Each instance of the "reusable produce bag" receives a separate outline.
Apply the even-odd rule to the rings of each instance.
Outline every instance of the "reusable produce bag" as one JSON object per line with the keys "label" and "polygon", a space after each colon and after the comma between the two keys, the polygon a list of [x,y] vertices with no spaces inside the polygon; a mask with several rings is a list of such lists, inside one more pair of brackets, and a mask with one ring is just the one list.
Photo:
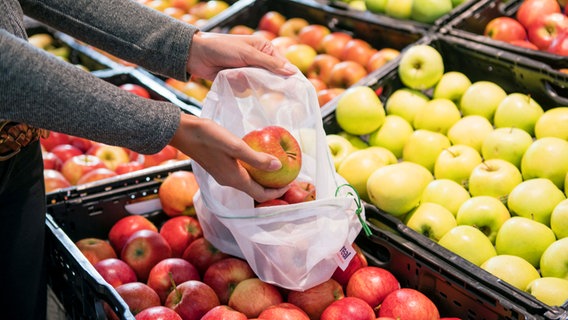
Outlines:
{"label": "reusable produce bag", "polygon": [[316,189],[316,200],[289,205],[254,208],[254,199],[237,189],[220,185],[197,163],[193,167],[200,189],[195,198],[195,208],[205,236],[214,246],[226,253],[246,259],[261,280],[292,290],[305,290],[329,279],[338,266],[345,267],[354,254],[351,245],[362,228],[364,213],[357,195],[335,171],[323,129],[322,118],[315,91],[309,81],[299,72],[289,77],[280,76],[259,68],[241,68],[222,71],[214,81],[204,104],[201,117],[212,119],[239,137],[253,130],[272,125],[282,126],[292,133],[298,141],[302,150],[302,165],[298,180],[312,182]]}

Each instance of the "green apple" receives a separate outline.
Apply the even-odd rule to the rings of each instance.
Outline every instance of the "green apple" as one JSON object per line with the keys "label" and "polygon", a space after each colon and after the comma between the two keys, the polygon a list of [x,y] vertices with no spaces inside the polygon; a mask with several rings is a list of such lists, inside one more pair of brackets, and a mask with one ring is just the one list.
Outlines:
{"label": "green apple", "polygon": [[[417,44],[401,52],[401,57],[398,68],[398,72],[401,82],[406,86],[413,89],[424,90],[434,87],[444,74],[444,63],[441,54],[432,46],[424,44]],[[401,2],[401,0],[389,0],[389,2],[394,1]]]}
{"label": "green apple", "polygon": [[514,255],[522,258],[538,269],[542,254],[556,239],[552,230],[547,226],[539,222],[523,217],[517,216],[513,216],[503,223],[497,234],[495,241],[495,247],[498,254]]}
{"label": "green apple", "polygon": [[363,200],[369,201],[367,194],[367,181],[370,175],[377,169],[388,164],[382,156],[372,150],[366,149],[360,149],[348,154],[338,167],[337,172],[352,186],[353,186]]}
{"label": "green apple", "polygon": [[386,15],[392,17],[400,19],[409,19],[411,15],[412,11],[412,7],[414,0],[386,0],[384,11]]}
{"label": "green apple", "polygon": [[421,129],[419,130],[415,130],[411,136],[408,139],[403,148],[402,155],[402,160],[413,162],[423,166],[433,173],[435,163],[440,153],[445,149],[449,148],[451,144],[447,136],[440,133]]}
{"label": "green apple", "polygon": [[366,5],[365,1],[361,0],[354,0],[350,2],[349,3],[349,7],[356,10],[365,11],[366,9]]}
{"label": "green apple", "polygon": [[408,88],[401,88],[394,91],[387,99],[385,103],[385,107],[387,115],[396,115],[400,116],[406,120],[411,124],[413,123],[415,116],[422,107],[431,99],[423,93],[417,90]]}
{"label": "green apple", "polygon": [[452,4],[452,0],[414,0],[412,8],[412,12],[411,16],[412,20],[416,21],[430,24],[435,22],[439,18],[449,13],[453,8]]}
{"label": "green apple", "polygon": [[411,162],[400,162],[379,168],[368,177],[367,186],[367,190],[371,203],[383,211],[396,217],[400,217],[409,212],[419,205],[422,193],[426,187],[434,178],[429,171],[422,166]]}
{"label": "green apple", "polygon": [[438,179],[449,179],[454,181],[468,190],[469,178],[474,168],[482,163],[483,159],[477,150],[470,146],[457,144],[442,150],[442,151],[437,158],[434,165],[434,176]]}
{"label": "green apple", "polygon": [[523,180],[521,173],[518,168],[506,160],[498,159],[492,159],[484,161],[473,169],[469,178],[468,185],[468,190],[472,196],[486,195],[496,197],[505,204],[507,203],[507,197],[514,187],[521,183]]}
{"label": "green apple", "polygon": [[384,13],[385,11],[387,0],[365,0],[366,9],[374,13]]}
{"label": "green apple", "polygon": [[452,100],[458,106],[462,96],[472,83],[470,79],[463,73],[458,71],[448,71],[450,72],[445,72],[439,81],[434,88],[432,96],[435,99],[440,98],[444,98]]}
{"label": "green apple", "polygon": [[568,141],[554,137],[546,137],[536,140],[528,147],[523,156],[521,162],[521,171],[525,180],[539,177],[551,179],[557,187],[563,190],[567,172],[568,172]]}
{"label": "green apple", "polygon": [[555,277],[564,279],[568,280],[568,238],[562,238],[552,243],[544,252],[541,257],[540,264],[540,272],[543,277]]}
{"label": "green apple", "polygon": [[568,199],[566,199],[557,204],[553,210],[550,217],[550,227],[555,234],[557,239],[560,239],[568,237]]}
{"label": "green apple", "polygon": [[469,225],[477,228],[483,232],[489,239],[493,243],[495,243],[496,236],[501,227],[511,216],[506,206],[499,199],[489,196],[474,196],[465,201],[459,209],[456,215],[456,220],[458,225]]}
{"label": "green apple", "polygon": [[568,107],[557,107],[545,111],[537,121],[535,125],[534,132],[536,138],[538,139],[544,137],[557,137],[568,141],[568,126],[566,125],[568,122]]}
{"label": "green apple", "polygon": [[555,185],[551,180],[544,178],[533,178],[522,182],[513,189],[508,196],[507,205],[513,215],[529,218],[544,224],[550,227],[551,214],[555,207],[562,201],[566,199],[564,192]]}
{"label": "green apple", "polygon": [[457,144],[468,145],[474,148],[481,153],[481,148],[484,138],[494,130],[493,126],[489,120],[482,116],[478,115],[469,115],[462,118],[458,121],[448,130],[447,134],[452,144],[456,145]]}
{"label": "green apple", "polygon": [[504,127],[500,128],[496,128],[485,137],[481,146],[481,154],[485,160],[499,158],[510,162],[520,169],[521,164],[521,160],[525,152],[532,143],[534,138],[524,130],[517,128],[511,128]]}
{"label": "green apple", "polygon": [[348,133],[356,135],[363,135],[368,134],[376,130],[383,124],[385,116],[385,110],[382,103],[373,89],[366,86],[349,87],[342,95],[337,102],[335,113],[337,122],[342,129]]}
{"label": "green apple", "polygon": [[413,122],[413,127],[416,129],[424,129],[445,134],[447,134],[448,130],[457,122],[461,119],[461,114],[458,108],[453,101],[443,98],[433,99],[427,102],[423,108],[417,112]]}
{"label": "green apple", "polygon": [[385,118],[383,125],[377,130],[371,133],[368,138],[368,142],[370,146],[378,146],[386,148],[392,152],[397,158],[401,158],[404,145],[408,139],[412,134],[414,130],[411,124],[407,120],[400,116],[392,114],[388,114]]}
{"label": "green apple", "polygon": [[550,306],[562,306],[568,299],[568,280],[559,278],[551,277],[541,277],[530,282],[525,291],[532,295],[537,299],[545,303]]}
{"label": "green apple", "polygon": [[478,229],[472,226],[466,225],[458,225],[446,233],[437,243],[443,247],[451,251],[474,264],[479,266],[491,257],[496,256],[496,252],[494,246],[486,235]]}
{"label": "green apple", "polygon": [[468,0],[452,0],[452,5],[454,8],[458,6],[467,1]]}
{"label": "green apple", "polygon": [[428,202],[440,204],[450,211],[455,217],[459,209],[465,201],[471,198],[469,193],[461,184],[449,179],[435,179],[428,184],[422,193],[421,202]]}
{"label": "green apple", "polygon": [[385,163],[388,164],[393,164],[398,162],[398,158],[388,149],[383,147],[377,146],[371,146],[365,149],[372,152],[373,152],[377,154],[383,158]]}
{"label": "green apple", "polygon": [[525,291],[529,284],[534,280],[540,278],[540,274],[536,268],[528,262],[522,258],[517,256],[501,254],[488,259],[480,267],[500,279],[510,284],[520,290]]}
{"label": "green apple", "polygon": [[459,106],[463,116],[472,115],[480,115],[486,118],[493,123],[493,117],[498,106],[507,95],[504,89],[496,83],[489,81],[476,81],[470,85],[470,86],[464,93],[460,101]]}
{"label": "green apple", "polygon": [[337,134],[344,137],[357,149],[363,149],[368,147],[369,146],[367,142],[361,138],[361,136],[351,134],[344,131],[342,131]]}
{"label": "green apple", "polygon": [[440,204],[427,202],[422,202],[419,206],[410,212],[406,217],[404,223],[413,230],[437,242],[443,235],[457,225],[454,215],[446,208]]}
{"label": "green apple", "polygon": [[534,128],[537,121],[544,112],[541,106],[533,99],[529,95],[518,93],[511,93],[501,101],[496,110],[494,116],[493,123],[496,128],[507,127],[513,127],[522,129],[528,132],[531,136],[534,135]]}
{"label": "green apple", "polygon": [[357,149],[344,137],[336,134],[326,134],[326,140],[333,160],[334,166],[337,169],[346,156]]}

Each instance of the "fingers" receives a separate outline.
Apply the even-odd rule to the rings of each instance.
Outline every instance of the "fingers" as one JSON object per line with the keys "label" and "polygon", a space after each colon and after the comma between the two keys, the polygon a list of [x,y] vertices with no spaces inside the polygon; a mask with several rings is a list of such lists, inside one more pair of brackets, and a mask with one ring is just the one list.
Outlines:
{"label": "fingers", "polygon": [[281,75],[291,75],[299,71],[296,66],[291,63],[277,51],[270,41],[257,36],[254,36],[250,38],[257,40],[251,44],[260,51],[260,53],[247,57],[250,59],[249,63],[266,69]]}

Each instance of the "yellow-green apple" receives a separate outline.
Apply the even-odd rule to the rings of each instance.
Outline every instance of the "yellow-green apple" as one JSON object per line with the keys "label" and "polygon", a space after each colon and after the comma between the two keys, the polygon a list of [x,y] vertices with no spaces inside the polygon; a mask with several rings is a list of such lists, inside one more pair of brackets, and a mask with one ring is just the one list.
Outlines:
{"label": "yellow-green apple", "polygon": [[404,223],[413,230],[436,242],[451,229],[457,225],[456,218],[452,212],[448,209],[440,204],[431,202],[421,202],[418,207],[411,211],[405,218]]}
{"label": "yellow-green apple", "polygon": [[377,169],[388,164],[378,153],[368,149],[360,149],[352,152],[342,161],[337,169],[337,171],[358,193],[361,198],[366,201],[370,201],[367,192],[367,181],[370,175]]}
{"label": "yellow-green apple", "polygon": [[476,166],[471,172],[468,183],[468,190],[472,196],[486,195],[496,197],[505,204],[507,201],[507,197],[514,187],[521,183],[524,180],[518,168],[506,160],[498,159],[489,159],[484,161]]}
{"label": "yellow-green apple", "polygon": [[367,63],[365,66],[368,72],[370,73],[380,68],[390,61],[399,56],[400,51],[396,49],[386,47],[388,48],[382,48],[372,53],[372,54],[368,59]]}
{"label": "yellow-green apple", "polygon": [[239,24],[234,26],[233,26],[229,29],[227,33],[230,34],[250,35],[255,31],[255,29],[245,25]]}
{"label": "yellow-green apple", "polygon": [[198,271],[192,264],[185,260],[180,258],[175,258],[165,258],[154,265],[151,269],[148,276],[147,285],[155,291],[158,295],[160,300],[160,304],[164,304],[167,297],[176,285],[180,284],[188,280],[200,280],[201,277]]}
{"label": "yellow-green apple", "polygon": [[434,176],[438,179],[448,179],[457,183],[466,189],[469,189],[469,179],[474,168],[481,164],[483,160],[478,151],[472,147],[467,145],[456,144],[442,150],[436,159],[434,166]]}
{"label": "yellow-green apple", "polygon": [[533,142],[527,149],[521,160],[521,171],[525,180],[536,178],[549,178],[559,189],[564,190],[564,184],[568,168],[568,141],[554,137],[544,137]]}
{"label": "yellow-green apple", "polygon": [[431,99],[420,91],[408,88],[401,88],[394,91],[387,99],[385,103],[385,107],[387,115],[397,115],[402,117],[411,124],[413,123],[416,115],[426,104]]}
{"label": "yellow-green apple", "polygon": [[227,257],[227,258],[216,261],[207,268],[203,276],[203,282],[211,287],[217,295],[221,304],[227,305],[230,296],[238,283],[246,279],[256,277],[254,272],[246,261],[235,257]]}
{"label": "yellow-green apple", "polygon": [[223,252],[222,252],[213,245],[204,237],[200,237],[191,242],[188,246],[184,251],[182,258],[188,261],[197,268],[201,276],[203,276],[209,266],[216,262],[230,256]]}
{"label": "yellow-green apple", "polygon": [[41,32],[43,33],[39,33],[35,34],[29,36],[28,42],[33,46],[37,48],[45,50],[54,45],[55,40],[53,36],[51,34]]}
{"label": "yellow-green apple", "polygon": [[173,159],[177,157],[178,150],[170,145],[167,145],[158,152],[153,154],[147,154],[143,155],[143,159],[142,161],[145,167],[150,167],[158,165],[168,160]]}
{"label": "yellow-green apple", "polygon": [[74,146],[70,144],[62,144],[56,146],[52,148],[50,152],[53,154],[64,163],[69,159],[74,156],[81,155],[83,154],[83,151],[77,147]]}
{"label": "yellow-green apple", "polygon": [[375,319],[375,311],[371,308],[367,302],[359,298],[355,297],[346,297],[334,301],[325,308],[321,315],[320,320],[331,320],[350,319],[354,320]]}
{"label": "yellow-green apple", "polygon": [[114,249],[117,255],[119,256],[125,243],[131,235],[137,231],[142,230],[147,230],[158,231],[158,229],[154,223],[147,218],[143,216],[137,215],[130,215],[125,217],[121,218],[114,223],[110,229],[108,235],[108,239],[110,243]]}
{"label": "yellow-green apple", "polygon": [[286,319],[310,320],[309,316],[300,308],[293,304],[287,302],[283,302],[278,304],[270,306],[265,309],[259,314],[258,318],[259,320]]}
{"label": "yellow-green apple", "polygon": [[529,133],[519,128],[509,127],[510,128],[504,127],[500,128],[497,128],[490,132],[484,139],[481,146],[481,153],[484,159],[488,160],[497,158],[506,160],[513,164],[520,169],[521,167],[521,160],[525,152],[532,143],[533,139]]}
{"label": "yellow-green apple", "polygon": [[329,279],[304,291],[290,290],[287,295],[286,301],[300,308],[307,314],[310,319],[320,319],[322,312],[328,305],[337,300],[344,298],[344,291],[342,285],[334,279]]}
{"label": "yellow-green apple", "polygon": [[353,273],[347,284],[345,294],[349,297],[356,297],[361,299],[368,303],[373,308],[377,308],[389,294],[397,290],[401,287],[397,278],[388,270],[384,268],[376,266],[368,266],[360,269]]}
{"label": "yellow-green apple", "polygon": [[113,287],[116,288],[116,287],[126,283],[137,282],[137,277],[135,271],[124,261],[118,258],[107,258],[97,262],[93,266],[105,281]]}
{"label": "yellow-green apple", "polygon": [[466,188],[453,180],[441,178],[443,179],[436,179],[430,182],[423,191],[421,198],[421,203],[427,203],[425,202],[436,203],[443,206],[450,211],[455,218],[459,209],[465,201],[472,198]]}
{"label": "yellow-green apple", "polygon": [[217,15],[223,11],[229,8],[229,4],[227,2],[219,0],[210,0],[204,1],[199,2],[194,5],[189,9],[189,13],[193,14],[197,16],[202,19],[210,19]]}
{"label": "yellow-green apple", "polygon": [[198,280],[188,280],[176,286],[166,299],[164,306],[171,308],[175,311],[185,320],[200,320],[207,312],[220,304],[219,300],[212,288],[211,288],[206,284]]}
{"label": "yellow-green apple", "polygon": [[401,162],[381,167],[371,174],[367,182],[367,189],[370,201],[380,209],[394,216],[399,217],[407,213],[416,207],[420,203],[421,195],[428,184],[433,180],[433,176],[427,169],[420,165],[412,162]]}
{"label": "yellow-green apple", "polygon": [[194,216],[176,216],[168,219],[161,225],[159,232],[169,244],[172,250],[172,257],[181,257],[188,245],[196,239],[203,236],[203,231],[199,222]]}
{"label": "yellow-green apple", "polygon": [[[332,275],[331,279],[332,279],[338,282],[342,288],[345,288],[352,274],[357,270],[361,268],[365,267],[369,265],[367,259],[365,255],[359,246],[355,242],[351,244],[355,252],[355,254],[345,269],[342,269],[339,265],[336,269]],[[340,298],[340,295],[337,296]]]}
{"label": "yellow-green apple", "polygon": [[461,114],[455,103],[451,100],[443,98],[429,100],[416,114],[412,125],[416,130],[423,129],[444,134],[445,136],[447,134],[449,129],[453,127],[461,119]]}
{"label": "yellow-green apple", "polygon": [[551,214],[550,219],[550,227],[555,234],[557,239],[561,239],[567,237],[568,237],[568,198],[567,200],[563,200],[556,205]]}
{"label": "yellow-green apple", "polygon": [[531,136],[534,135],[534,127],[538,119],[544,112],[541,106],[533,99],[529,95],[518,93],[511,93],[501,101],[496,110],[494,116],[493,123],[496,128],[507,127],[513,127],[522,129],[528,132]]}
{"label": "yellow-green apple", "polygon": [[284,52],[284,56],[303,73],[306,74],[309,68],[314,61],[317,54],[317,51],[308,45],[299,43],[290,45]]}
{"label": "yellow-green apple", "polygon": [[70,136],[66,134],[54,131],[50,131],[49,136],[45,138],[43,137],[40,138],[40,144],[44,147],[46,151],[51,151],[55,146],[63,144],[69,144],[70,142]]}
{"label": "yellow-green apple", "polygon": [[415,0],[387,0],[385,6],[384,10],[386,15],[392,17],[399,19],[410,19],[412,12],[412,7]]}
{"label": "yellow-green apple", "polygon": [[555,0],[526,0],[522,2],[517,11],[515,17],[525,28],[529,28],[538,17],[548,15],[546,14],[561,12],[561,9],[558,2]]}
{"label": "yellow-green apple", "polygon": [[299,173],[302,165],[302,152],[298,142],[294,136],[284,127],[272,125],[250,131],[242,138],[253,150],[270,154],[276,157],[281,163],[281,168],[275,171],[268,171],[256,168],[245,162],[240,162],[255,181],[266,187],[277,188],[283,187],[295,180]]}
{"label": "yellow-green apple", "polygon": [[469,225],[477,228],[485,234],[494,245],[498,233],[501,227],[511,216],[511,215],[506,206],[501,201],[494,197],[488,196],[476,196],[468,199],[461,205],[456,214],[456,221],[458,225]]}
{"label": "yellow-green apple", "polygon": [[61,172],[66,179],[73,185],[76,185],[80,178],[87,173],[98,168],[104,168],[105,166],[101,159],[93,155],[84,154],[80,154],[72,157],[63,163],[61,170]]}
{"label": "yellow-green apple", "polygon": [[374,13],[383,13],[385,12],[385,8],[387,1],[388,0],[365,0],[366,9]]}
{"label": "yellow-green apple", "polygon": [[135,316],[143,310],[151,307],[160,306],[161,304],[160,299],[157,293],[151,287],[144,283],[140,282],[130,282],[115,287],[116,291],[124,301],[129,308],[130,312]]}
{"label": "yellow-green apple", "polygon": [[365,67],[359,63],[354,61],[347,60],[345,61],[341,61],[333,66],[330,72],[328,82],[328,86],[333,87],[348,88],[354,85],[359,81],[364,78],[367,74]]}
{"label": "yellow-green apple", "polygon": [[555,235],[551,229],[544,224],[525,217],[513,216],[502,225],[497,234],[495,241],[495,247],[498,254],[514,255],[522,258],[528,262],[536,268],[539,268],[540,259],[543,253],[556,239]]}
{"label": "yellow-green apple", "polygon": [[48,193],[56,191],[60,189],[67,188],[72,186],[70,182],[65,178],[61,172],[54,169],[43,169],[43,176],[45,187],[45,192]]}
{"label": "yellow-green apple", "polygon": [[[457,225],[445,234],[437,243],[468,261],[478,266],[484,263],[488,259],[494,256],[497,254],[494,246],[487,236],[477,228],[469,225]],[[471,249],[475,247],[475,251]]]}
{"label": "yellow-green apple", "polygon": [[364,149],[368,147],[369,147],[369,145],[361,136],[348,133],[344,131],[340,131],[338,134],[344,137],[357,149]]}
{"label": "yellow-green apple", "polygon": [[98,144],[95,150],[89,151],[89,153],[94,155],[100,158],[106,166],[109,169],[114,171],[118,165],[129,162],[130,158],[128,152],[122,147],[103,144]]}
{"label": "yellow-green apple", "polygon": [[370,133],[368,139],[369,145],[383,147],[389,150],[398,158],[402,157],[402,151],[405,143],[412,134],[414,130],[411,124],[407,120],[400,116],[394,114],[390,114],[385,117],[384,122],[380,128]]}
{"label": "yellow-green apple", "polygon": [[385,115],[385,111],[382,103],[374,91],[374,90],[366,86],[358,86],[347,89],[338,100],[335,112],[337,122],[342,129],[348,133],[359,135],[369,134],[377,129],[384,123]]}
{"label": "yellow-green apple", "polygon": [[437,307],[431,299],[423,293],[414,288],[401,288],[388,295],[383,301],[378,313],[379,317],[391,317],[395,319],[412,319],[433,320],[440,319],[439,311]]}
{"label": "yellow-green apple", "polygon": [[370,151],[374,152],[383,158],[386,164],[393,164],[398,162],[398,158],[391,151],[386,148],[378,146],[370,146],[366,148]]}
{"label": "yellow-green apple", "polygon": [[516,19],[512,17],[504,16],[500,16],[492,19],[488,22],[484,29],[483,34],[488,37],[494,40],[508,42],[518,40],[527,40],[527,33],[525,27]]}
{"label": "yellow-green apple", "polygon": [[193,172],[186,170],[177,170],[165,177],[158,190],[158,194],[162,209],[169,217],[174,217],[182,215],[194,214],[193,198],[199,188],[197,181]]}
{"label": "yellow-green apple", "polygon": [[261,17],[258,24],[257,29],[262,30],[268,31],[274,34],[278,34],[281,27],[287,19],[284,15],[279,12],[275,11],[269,11],[264,14]]}
{"label": "yellow-green apple", "polygon": [[[181,316],[176,312],[172,309],[161,305],[147,308],[139,312],[135,317],[136,320],[153,320],[157,319],[166,320],[182,320]],[[233,319],[236,320],[242,320],[240,319]],[[206,318],[201,318],[204,320]],[[246,320],[246,318],[242,319]]]}
{"label": "yellow-green apple", "polygon": [[349,60],[357,62],[363,66],[366,66],[370,57],[377,50],[372,47],[370,43],[362,39],[355,38],[348,41],[342,51],[340,59],[344,61]]}
{"label": "yellow-green apple", "polygon": [[306,75],[309,78],[317,78],[321,79],[324,83],[329,84],[329,79],[333,66],[340,62],[340,59],[331,55],[323,53],[319,53],[314,59],[312,63],[308,68]]}
{"label": "yellow-green apple", "polygon": [[508,196],[507,205],[513,215],[529,218],[532,220],[540,222],[550,227],[550,222],[551,214],[557,204],[566,199],[564,192],[555,185],[551,180],[544,178],[533,178],[522,182],[515,187]]}
{"label": "yellow-green apple", "polygon": [[472,115],[480,115],[492,122],[496,110],[501,101],[506,98],[507,94],[503,88],[497,84],[490,81],[483,80],[479,81],[473,82],[463,94],[460,100],[459,107],[463,116]]}
{"label": "yellow-green apple", "polygon": [[435,22],[439,18],[447,14],[453,9],[452,0],[414,0],[412,7],[411,19],[415,21],[426,23],[430,24]]}
{"label": "yellow-green apple", "polygon": [[248,320],[247,316],[240,312],[233,309],[226,305],[219,305],[209,310],[200,320],[216,320],[220,319],[241,320]]}
{"label": "yellow-green apple", "polygon": [[444,74],[444,63],[441,54],[432,46],[424,44],[419,44],[410,47],[401,53],[401,57],[398,68],[398,72],[401,82],[406,86],[413,89],[423,90],[431,88],[435,86]]}
{"label": "yellow-green apple", "polygon": [[484,117],[477,115],[470,115],[461,118],[448,130],[447,134],[450,140],[453,145],[459,144],[471,146],[480,153],[483,141],[487,135],[491,133],[494,129],[492,123]]}
{"label": "yellow-green apple", "polygon": [[302,28],[298,33],[297,37],[299,42],[305,44],[309,45],[313,48],[318,52],[323,52],[322,39],[327,35],[331,33],[330,29],[324,25],[318,24],[311,24]]}
{"label": "yellow-green apple", "polygon": [[543,15],[536,18],[528,28],[527,36],[529,41],[535,45],[541,50],[548,50],[553,42],[562,32],[566,32],[568,29],[568,17],[562,13],[558,12]]}
{"label": "yellow-green apple", "polygon": [[281,200],[285,201],[288,204],[300,203],[303,202],[312,201],[316,199],[316,191],[315,186],[312,182],[306,181],[294,180],[290,185],[289,189],[281,196]]}
{"label": "yellow-green apple", "polygon": [[439,81],[435,86],[431,97],[435,99],[440,98],[445,98],[453,101],[457,105],[458,105],[462,96],[472,83],[470,79],[463,72],[457,71],[448,71],[443,74]]}
{"label": "yellow-green apple", "polygon": [[340,135],[336,134],[326,134],[326,139],[330,152],[332,158],[334,163],[334,168],[338,169],[341,163],[347,156],[349,154],[357,149],[344,137]]}
{"label": "yellow-green apple", "polygon": [[98,261],[109,258],[117,258],[115,251],[107,240],[91,237],[86,237],[88,238],[83,238],[75,242],[76,246],[92,265],[96,264]]}
{"label": "yellow-green apple", "polygon": [[100,180],[114,177],[118,176],[118,173],[110,169],[106,168],[97,168],[86,173],[80,177],[76,184],[79,185],[88,183]]}
{"label": "yellow-green apple", "polygon": [[568,238],[563,238],[557,240],[550,245],[542,254],[539,266],[542,277],[553,277],[562,278],[568,280]]}
{"label": "yellow-green apple", "polygon": [[327,35],[322,39],[321,45],[324,53],[331,55],[339,59],[341,58],[342,51],[346,44],[350,40],[354,38],[351,35],[345,32],[339,31],[334,31]]}
{"label": "yellow-green apple", "polygon": [[568,127],[564,124],[568,122],[568,107],[558,107],[547,110],[540,116],[535,125],[534,130],[534,134],[536,139],[544,137],[555,137],[563,139],[568,141]]}
{"label": "yellow-green apple", "polygon": [[536,298],[550,306],[560,306],[564,304],[568,299],[568,280],[559,278],[551,277],[542,277],[534,280],[530,282],[527,286],[525,291],[529,293]]}
{"label": "yellow-green apple", "polygon": [[275,305],[284,302],[282,294],[275,285],[265,282],[258,278],[254,277],[240,281],[235,287],[229,298],[228,305],[230,307],[245,314],[247,317],[252,318],[258,317],[262,311],[272,305]]}
{"label": "yellow-green apple", "polygon": [[450,148],[451,144],[449,138],[444,134],[423,129],[419,129],[414,131],[412,135],[408,139],[403,148],[402,157],[403,160],[413,162],[422,165],[428,170],[433,173],[435,164],[438,157],[444,149]]}
{"label": "yellow-green apple", "polygon": [[285,36],[294,38],[298,38],[299,33],[302,29],[310,24],[306,19],[297,17],[293,17],[295,18],[290,18],[285,21],[281,26],[279,30],[277,35],[280,36]]}
{"label": "yellow-green apple", "polygon": [[171,257],[171,249],[165,239],[157,231],[147,230],[140,230],[133,233],[127,240],[124,245],[120,254],[120,258],[128,264],[135,272],[139,281],[146,282],[151,270],[158,262]]}
{"label": "yellow-green apple", "polygon": [[318,103],[320,107],[322,107],[332,100],[334,99],[343,93],[344,93],[345,89],[346,88],[328,88],[317,92]]}
{"label": "yellow-green apple", "polygon": [[529,283],[536,279],[540,278],[540,275],[537,269],[523,258],[514,255],[500,254],[490,258],[481,265],[480,268],[490,273],[520,290],[525,291]]}

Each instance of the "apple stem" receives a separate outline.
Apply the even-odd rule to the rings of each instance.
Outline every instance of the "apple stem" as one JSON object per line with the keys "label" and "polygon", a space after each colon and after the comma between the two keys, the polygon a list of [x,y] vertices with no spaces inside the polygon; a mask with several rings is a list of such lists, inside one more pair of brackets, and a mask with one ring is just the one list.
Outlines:
{"label": "apple stem", "polygon": [[172,291],[176,291],[177,294],[179,294],[176,283],[175,282],[173,277],[173,273],[170,271],[168,274],[170,279],[171,285],[172,283],[172,289],[173,287]]}
{"label": "apple stem", "polygon": [[456,154],[456,153],[451,150],[447,148],[445,148],[444,151],[448,152],[454,157],[458,156]]}

